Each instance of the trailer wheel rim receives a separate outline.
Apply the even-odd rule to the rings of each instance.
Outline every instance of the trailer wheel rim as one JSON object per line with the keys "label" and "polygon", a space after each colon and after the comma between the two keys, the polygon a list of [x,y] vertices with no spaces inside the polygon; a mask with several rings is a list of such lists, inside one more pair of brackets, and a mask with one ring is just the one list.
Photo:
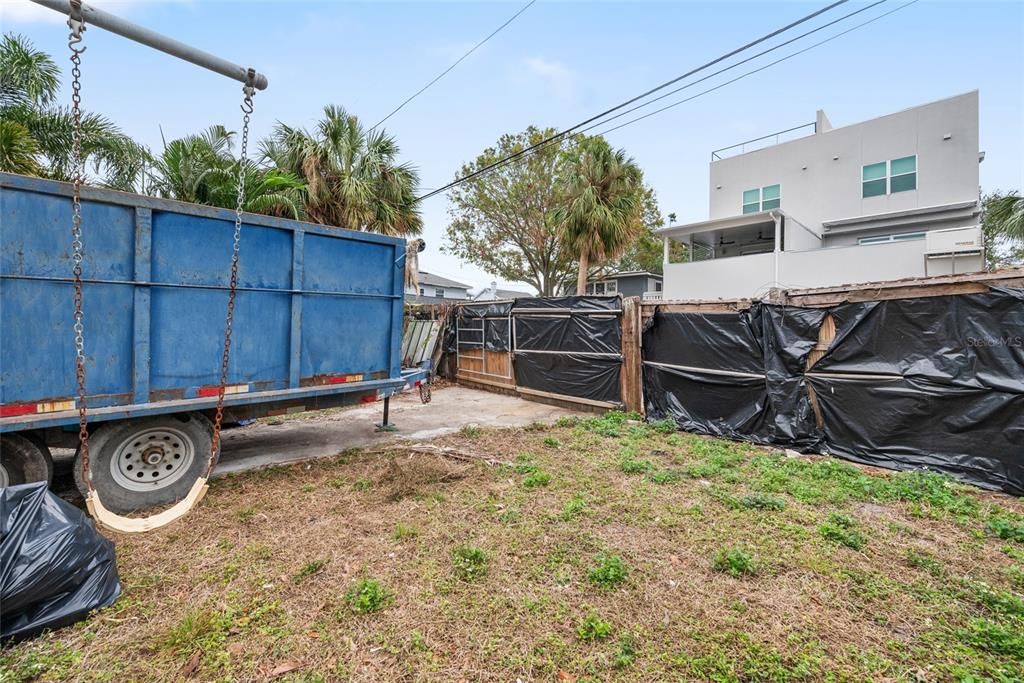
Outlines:
{"label": "trailer wheel rim", "polygon": [[170,427],[159,427],[139,431],[126,439],[116,448],[110,462],[111,476],[117,484],[128,490],[143,492],[162,489],[178,481],[189,469],[195,457],[195,448],[191,439],[183,432]]}

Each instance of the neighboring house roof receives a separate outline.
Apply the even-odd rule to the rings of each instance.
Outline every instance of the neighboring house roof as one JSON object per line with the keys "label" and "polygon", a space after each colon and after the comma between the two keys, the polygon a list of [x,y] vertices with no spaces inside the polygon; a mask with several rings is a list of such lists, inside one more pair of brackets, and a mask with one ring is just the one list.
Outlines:
{"label": "neighboring house roof", "polygon": [[485,288],[473,297],[474,300],[500,300],[522,298],[533,298],[535,295],[529,293],[511,290],[507,290],[501,289],[493,290],[489,288]]}
{"label": "neighboring house roof", "polygon": [[465,284],[423,271],[419,271],[419,286],[445,287],[461,289],[469,289],[472,285]]}
{"label": "neighboring house roof", "polygon": [[616,273],[588,279],[588,282],[601,282],[611,280],[616,280],[629,277],[633,277],[644,276],[653,278],[662,279],[664,275],[647,271],[624,271]]}
{"label": "neighboring house roof", "polygon": [[425,305],[451,304],[461,300],[432,296],[423,296],[416,294],[412,294],[406,293],[404,301],[406,304]]}

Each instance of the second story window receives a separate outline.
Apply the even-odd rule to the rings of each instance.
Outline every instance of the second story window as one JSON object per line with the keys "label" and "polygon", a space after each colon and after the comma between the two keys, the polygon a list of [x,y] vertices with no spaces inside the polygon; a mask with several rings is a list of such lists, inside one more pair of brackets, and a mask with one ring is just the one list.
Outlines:
{"label": "second story window", "polygon": [[435,288],[434,292],[434,296],[440,298],[444,298],[445,294],[445,290],[442,288]]}
{"label": "second story window", "polygon": [[779,183],[771,186],[744,191],[742,198],[742,213],[747,214],[779,208],[781,196]]}
{"label": "second story window", "polygon": [[862,175],[862,198],[878,196],[916,189],[916,156],[904,157],[863,166]]}

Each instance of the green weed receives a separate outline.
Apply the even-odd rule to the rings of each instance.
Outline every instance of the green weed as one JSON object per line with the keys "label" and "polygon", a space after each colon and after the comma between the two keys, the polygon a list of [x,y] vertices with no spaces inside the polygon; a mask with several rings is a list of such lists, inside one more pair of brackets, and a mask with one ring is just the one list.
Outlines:
{"label": "green weed", "polygon": [[959,630],[958,635],[964,641],[980,649],[1018,659],[1024,661],[1024,630],[1016,627],[1004,626],[987,619],[976,618],[971,620],[967,627]]}
{"label": "green weed", "polygon": [[320,572],[326,564],[325,560],[318,559],[305,563],[296,575],[292,577],[294,583],[298,584],[309,577]]}
{"label": "green weed", "polygon": [[737,578],[747,575],[753,575],[757,573],[757,562],[752,555],[740,548],[733,548],[727,549],[723,548],[718,551],[712,560],[712,567],[717,571],[725,573]]}
{"label": "green weed", "polygon": [[626,579],[628,572],[628,567],[622,557],[617,555],[606,555],[602,554],[597,556],[595,565],[588,574],[588,581],[597,586],[608,589],[618,585]]}
{"label": "green weed", "polygon": [[739,507],[746,509],[764,510],[773,511],[782,511],[785,507],[785,502],[783,499],[761,493],[755,493],[743,497],[738,500]]}
{"label": "green weed", "polygon": [[550,448],[554,449],[558,448],[561,444],[558,438],[551,437],[545,437],[543,441],[544,446]]}
{"label": "green weed", "polygon": [[544,471],[539,469],[532,472],[524,478],[523,485],[527,488],[545,487],[551,482],[551,475]]}
{"label": "green weed", "polygon": [[191,653],[198,649],[208,652],[213,652],[221,649],[232,625],[232,619],[228,613],[201,608],[196,608],[188,612],[179,622],[172,626],[162,640],[161,645],[165,648],[179,654]]}
{"label": "green weed", "polygon": [[681,473],[675,470],[662,469],[652,473],[649,478],[653,483],[661,485],[672,483],[679,481],[682,477]]}
{"label": "green weed", "polygon": [[482,430],[479,426],[470,424],[469,425],[465,425],[460,429],[460,433],[463,437],[470,438],[477,438],[482,434]]}
{"label": "green weed", "polygon": [[468,546],[461,546],[453,552],[453,563],[456,574],[462,579],[466,581],[473,581],[483,576],[487,573],[487,556],[484,550],[476,547]]}
{"label": "green weed", "polygon": [[625,634],[619,638],[613,660],[613,666],[618,669],[622,669],[628,667],[636,660],[637,654],[635,639],[629,634]]}
{"label": "green weed", "polygon": [[251,507],[244,507],[238,510],[238,517],[240,521],[244,524],[250,523],[255,516],[256,512],[255,508]]}
{"label": "green weed", "polygon": [[989,533],[996,536],[1001,539],[1008,540],[1018,543],[1024,543],[1024,520],[1017,519],[1004,515],[1002,516],[993,516],[987,522],[986,526]]}
{"label": "green weed", "polygon": [[655,431],[662,434],[673,434],[678,431],[678,426],[673,418],[666,418],[648,423],[650,427]]}
{"label": "green weed", "polygon": [[594,612],[590,612],[577,626],[577,635],[580,640],[587,641],[603,640],[609,637],[612,633],[612,628],[611,624],[601,619],[599,615]]}
{"label": "green weed", "polygon": [[400,522],[396,526],[392,536],[394,540],[401,541],[411,539],[418,536],[419,532],[416,528]]}
{"label": "green weed", "polygon": [[361,478],[353,483],[352,487],[354,491],[366,491],[373,488],[374,484],[370,479]]}
{"label": "green weed", "polygon": [[352,612],[366,614],[379,611],[388,605],[393,600],[393,594],[384,587],[382,583],[374,579],[364,578],[358,580],[354,586],[345,594],[345,600]]}
{"label": "green weed", "polygon": [[581,494],[577,494],[563,505],[561,518],[565,521],[570,521],[578,517],[585,511],[587,503],[586,498]]}
{"label": "green weed", "polygon": [[913,567],[924,570],[935,577],[939,577],[946,573],[942,563],[935,559],[930,555],[910,548],[906,553],[906,559],[908,564]]}
{"label": "green weed", "polygon": [[623,473],[632,475],[639,474],[644,474],[655,469],[654,465],[651,461],[644,459],[636,459],[628,453],[620,457],[619,468]]}
{"label": "green weed", "polygon": [[856,550],[863,548],[866,542],[865,538],[857,528],[856,522],[850,516],[833,511],[818,528],[819,534],[828,541],[843,545]]}

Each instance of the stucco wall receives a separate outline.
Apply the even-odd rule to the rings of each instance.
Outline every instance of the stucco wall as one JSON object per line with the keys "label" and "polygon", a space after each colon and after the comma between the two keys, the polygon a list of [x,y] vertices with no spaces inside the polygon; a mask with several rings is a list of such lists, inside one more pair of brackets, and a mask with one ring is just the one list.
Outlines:
{"label": "stucco wall", "polygon": [[687,263],[672,263],[664,265],[664,286],[663,297],[667,299],[705,299],[750,297],[756,294],[765,294],[774,282],[774,253],[768,253]]}
{"label": "stucco wall", "polygon": [[[925,276],[924,239],[872,245],[778,252],[778,287],[785,288],[819,287]],[[664,299],[756,298],[763,296],[774,283],[775,254],[761,254],[691,263],[667,264]],[[956,273],[981,271],[983,267],[981,255],[957,257],[955,264]],[[928,276],[951,274],[954,263],[949,259],[932,259],[928,264]]]}
{"label": "stucco wall", "polygon": [[[834,129],[715,162],[710,165],[710,220],[742,214],[742,192],[779,183],[781,187],[781,208],[802,223],[819,232],[823,221],[974,200],[978,198],[979,176],[978,95],[977,91],[848,126]],[[862,199],[862,166],[912,155],[917,155],[917,189]],[[786,250],[812,249],[820,246],[814,236],[796,226],[786,226]]]}

